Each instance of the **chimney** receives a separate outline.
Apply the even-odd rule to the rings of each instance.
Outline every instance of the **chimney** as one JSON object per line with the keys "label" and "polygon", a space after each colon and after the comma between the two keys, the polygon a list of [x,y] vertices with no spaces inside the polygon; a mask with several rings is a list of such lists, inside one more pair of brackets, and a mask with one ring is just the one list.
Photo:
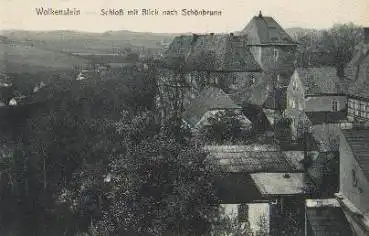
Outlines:
{"label": "chimney", "polygon": [[262,17],[262,12],[260,10],[259,13],[258,17],[262,18],[263,16]]}
{"label": "chimney", "polygon": [[364,27],[364,42],[365,44],[369,44],[369,27]]}

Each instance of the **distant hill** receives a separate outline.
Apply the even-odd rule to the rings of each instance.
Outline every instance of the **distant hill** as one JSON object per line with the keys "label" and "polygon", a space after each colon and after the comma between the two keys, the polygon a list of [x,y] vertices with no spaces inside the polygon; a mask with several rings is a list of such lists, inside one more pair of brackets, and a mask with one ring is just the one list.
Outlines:
{"label": "distant hill", "polygon": [[127,48],[138,48],[161,49],[164,42],[170,42],[175,35],[173,34],[165,34],[149,33],[133,32],[124,30],[120,31],[110,31],[102,33],[96,33],[73,31],[23,31],[19,30],[13,31],[10,30],[0,31],[0,34],[14,40],[25,43],[29,43],[36,47],[51,50],[65,52],[74,52],[111,53],[123,51]]}

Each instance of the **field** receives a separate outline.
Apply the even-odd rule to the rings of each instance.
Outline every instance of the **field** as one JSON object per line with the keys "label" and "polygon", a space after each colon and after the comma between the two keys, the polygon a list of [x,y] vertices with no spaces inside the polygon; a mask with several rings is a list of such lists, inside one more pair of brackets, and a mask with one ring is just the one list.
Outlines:
{"label": "field", "polygon": [[60,71],[71,70],[75,66],[82,66],[88,62],[88,60],[75,56],[60,52],[37,48],[37,47],[21,44],[23,43],[1,41],[0,44],[0,64],[1,65],[0,70],[3,73],[20,73],[25,72],[30,73],[42,71]]}

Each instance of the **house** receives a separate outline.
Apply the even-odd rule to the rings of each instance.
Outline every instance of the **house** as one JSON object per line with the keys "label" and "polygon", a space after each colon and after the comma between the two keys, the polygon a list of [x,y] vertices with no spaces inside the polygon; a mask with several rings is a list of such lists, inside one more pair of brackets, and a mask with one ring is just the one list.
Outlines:
{"label": "house", "polygon": [[[208,145],[203,148],[209,153],[208,158],[209,165],[213,166],[218,175],[216,183],[217,194],[223,204],[232,204],[247,203],[249,206],[253,204],[266,204],[268,209],[267,211],[259,209],[259,211],[265,211],[270,231],[276,230],[275,229],[283,217],[303,214],[303,202],[305,198],[309,196],[314,187],[309,178],[305,174],[299,163],[290,160],[295,158],[299,160],[304,157],[302,152],[298,152],[282,151],[277,145],[261,144],[254,143],[249,145]],[[298,227],[303,230],[303,222],[299,222]]]}
{"label": "house", "polygon": [[312,67],[308,68],[296,68],[292,76],[287,89],[287,108],[290,109],[302,110],[308,113],[320,112],[321,113],[333,113],[333,117],[338,112],[345,110],[347,102],[346,87],[340,78],[336,75],[337,71],[335,67]]}
{"label": "house", "polygon": [[350,121],[365,121],[369,120],[369,97],[368,93],[369,87],[369,75],[368,71],[369,67],[369,28],[364,28],[364,41],[356,47],[356,51],[354,55],[348,66],[348,70],[347,75],[349,81],[351,85],[348,92],[349,96],[348,101],[348,112],[347,116]]}
{"label": "house", "polygon": [[[233,85],[237,84],[237,87],[247,85],[257,78],[262,70],[254,58],[246,44],[241,37],[230,34],[216,35],[218,34],[210,34],[200,35],[196,34],[190,35],[183,35],[175,37],[165,54],[164,59],[164,67],[173,72],[168,75],[163,74],[164,77],[169,77],[171,83],[177,79],[173,76],[179,73],[184,73],[185,75],[182,81],[196,88],[200,89],[210,84],[215,84],[227,91]],[[168,70],[164,70],[167,74]]]}
{"label": "house", "polygon": [[16,106],[20,103],[24,101],[26,98],[26,96],[17,96],[19,97],[15,97],[11,99],[10,98],[9,105],[10,106]]}
{"label": "house", "polygon": [[269,218],[271,235],[301,235],[304,230],[304,202],[306,198],[309,198],[314,191],[314,186],[313,184],[305,173],[277,173],[271,172],[267,173],[256,173],[250,174],[252,179],[254,182],[263,199],[268,199],[270,206],[270,213]]}
{"label": "house", "polygon": [[239,34],[244,37],[255,59],[259,64],[264,72],[273,76],[276,83],[276,87],[280,88],[281,92],[280,102],[284,104],[286,101],[286,89],[289,83],[290,78],[293,72],[294,64],[296,60],[295,52],[298,44],[292,40],[292,39],[280,25],[276,21],[274,18],[267,16],[263,16],[261,11],[258,16],[253,17],[243,30]]}
{"label": "house", "polygon": [[242,114],[241,107],[235,104],[233,101],[222,89],[214,87],[208,87],[203,89],[197,97],[193,99],[183,113],[183,117],[184,121],[188,126],[194,130],[199,130],[203,127],[209,124],[209,118],[214,118],[218,114],[225,112],[227,112],[234,115],[234,117],[240,120],[242,125],[244,129],[248,130],[252,130],[252,123]]}
{"label": "house", "polygon": [[[183,35],[175,37],[165,53],[159,83],[159,92],[161,98],[160,107],[174,107],[169,105],[174,101],[164,94],[184,94],[183,104],[196,92],[209,85],[214,85],[222,89],[228,94],[241,93],[251,87],[250,92],[254,91],[255,97],[250,99],[252,104],[256,102],[260,103],[268,109],[276,109],[285,105],[285,91],[292,73],[291,69],[295,60],[294,53],[297,45],[272,17],[265,17],[261,15],[254,17],[240,34],[203,34]],[[269,85],[264,88],[262,84],[267,80]],[[261,95],[257,95],[259,89],[264,91]],[[170,111],[162,111],[164,117]],[[261,77],[269,77],[268,80]]]}
{"label": "house", "polygon": [[307,199],[305,205],[305,226],[306,224],[305,232],[305,236],[316,236],[320,235],[325,236],[352,236],[354,235],[342,209],[340,205],[336,199],[329,198],[331,199]]}
{"label": "house", "polygon": [[287,86],[291,75],[293,72],[293,66],[296,59],[295,56],[297,45],[281,26],[271,17],[267,16],[263,16],[261,11],[258,16],[254,16],[246,26],[240,33],[246,40],[254,57],[264,71],[272,74],[276,73],[280,78],[280,86]]}
{"label": "house", "polygon": [[347,130],[343,130],[340,139],[340,144],[339,148],[340,152],[340,183],[339,192],[336,196],[343,210],[346,217],[352,228],[357,236],[365,235],[369,235],[369,156],[369,129],[366,127],[360,127]]}
{"label": "house", "polygon": [[[218,176],[217,183],[218,194],[223,203],[233,203],[252,202],[263,199],[261,194],[257,189],[250,175],[251,173],[268,172],[299,172],[287,161],[283,152],[279,150],[278,146],[265,144],[256,144],[242,145],[208,145],[204,146],[204,150],[209,153],[208,160],[207,158],[208,163],[216,169],[219,174]],[[247,193],[243,189],[248,189]]]}
{"label": "house", "polygon": [[158,81],[159,97],[158,104],[162,113],[163,118],[168,116],[175,105],[176,104],[172,104],[178,100],[178,96],[172,96],[172,94],[181,94],[182,98],[180,102],[185,106],[204,88],[208,86],[213,86],[221,88],[225,93],[230,93],[235,89],[248,86],[258,80],[261,75],[261,69],[248,48],[241,38],[232,34],[224,34],[220,35],[211,33],[211,34],[200,35],[196,34],[190,35],[183,35],[175,37],[166,51],[164,55],[163,62],[160,66],[160,76]]}

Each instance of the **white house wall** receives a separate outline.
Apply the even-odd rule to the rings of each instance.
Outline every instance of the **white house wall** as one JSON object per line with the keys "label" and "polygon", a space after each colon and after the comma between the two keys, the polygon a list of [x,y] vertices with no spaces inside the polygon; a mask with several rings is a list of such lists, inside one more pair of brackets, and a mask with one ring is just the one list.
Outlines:
{"label": "white house wall", "polygon": [[[369,183],[354,157],[349,145],[343,136],[341,136],[340,140],[340,193],[346,197],[349,200],[359,209],[364,213],[369,213]],[[353,169],[355,172],[357,183],[356,187],[354,184]]]}

